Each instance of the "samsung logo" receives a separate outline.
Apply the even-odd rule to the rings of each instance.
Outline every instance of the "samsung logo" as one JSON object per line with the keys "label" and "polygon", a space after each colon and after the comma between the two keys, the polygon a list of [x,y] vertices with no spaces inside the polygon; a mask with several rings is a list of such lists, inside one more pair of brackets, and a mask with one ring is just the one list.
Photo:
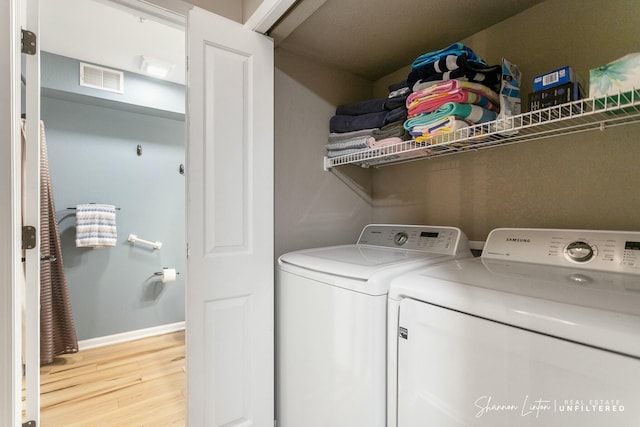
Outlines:
{"label": "samsung logo", "polygon": [[530,243],[531,241],[530,239],[524,238],[518,238],[508,237],[510,238],[506,238],[506,241],[510,242],[525,243]]}

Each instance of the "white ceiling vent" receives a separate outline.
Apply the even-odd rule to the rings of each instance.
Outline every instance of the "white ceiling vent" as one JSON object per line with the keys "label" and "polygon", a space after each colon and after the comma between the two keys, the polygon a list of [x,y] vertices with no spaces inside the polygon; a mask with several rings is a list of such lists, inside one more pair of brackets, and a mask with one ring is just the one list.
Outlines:
{"label": "white ceiling vent", "polygon": [[80,63],[80,86],[90,87],[93,88],[112,92],[123,93],[124,89],[124,77],[123,72],[85,63]]}

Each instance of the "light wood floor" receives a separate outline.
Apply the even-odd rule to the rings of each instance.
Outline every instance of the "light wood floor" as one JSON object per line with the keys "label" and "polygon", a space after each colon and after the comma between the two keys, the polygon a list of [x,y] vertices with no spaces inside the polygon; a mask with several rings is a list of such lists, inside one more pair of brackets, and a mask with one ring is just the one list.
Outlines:
{"label": "light wood floor", "polygon": [[42,427],[141,426],[185,426],[185,375],[183,370],[185,354],[184,331],[129,342],[81,351],[75,354],[57,357],[54,363],[41,367],[41,423]]}

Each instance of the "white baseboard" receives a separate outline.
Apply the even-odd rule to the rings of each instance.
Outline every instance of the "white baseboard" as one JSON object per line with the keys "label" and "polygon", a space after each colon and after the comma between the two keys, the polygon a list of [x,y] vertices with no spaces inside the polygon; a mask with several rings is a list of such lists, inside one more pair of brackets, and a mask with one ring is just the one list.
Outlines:
{"label": "white baseboard", "polygon": [[164,325],[121,333],[107,336],[82,340],[78,342],[79,350],[85,350],[134,340],[174,332],[185,329],[185,321]]}

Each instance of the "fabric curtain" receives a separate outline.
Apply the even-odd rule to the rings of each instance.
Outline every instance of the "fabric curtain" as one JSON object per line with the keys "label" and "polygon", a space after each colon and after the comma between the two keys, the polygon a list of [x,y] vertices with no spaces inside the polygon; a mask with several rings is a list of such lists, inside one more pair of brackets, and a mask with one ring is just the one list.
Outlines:
{"label": "fabric curtain", "polygon": [[40,170],[41,175],[40,202],[40,234],[41,242],[40,246],[42,259],[40,276],[41,284],[40,301],[41,305],[40,322],[40,358],[41,364],[53,363],[54,357],[63,354],[74,353],[78,352],[78,342],[70,302],[64,270],[59,230],[50,177],[44,123],[40,122],[40,145],[41,149]]}

